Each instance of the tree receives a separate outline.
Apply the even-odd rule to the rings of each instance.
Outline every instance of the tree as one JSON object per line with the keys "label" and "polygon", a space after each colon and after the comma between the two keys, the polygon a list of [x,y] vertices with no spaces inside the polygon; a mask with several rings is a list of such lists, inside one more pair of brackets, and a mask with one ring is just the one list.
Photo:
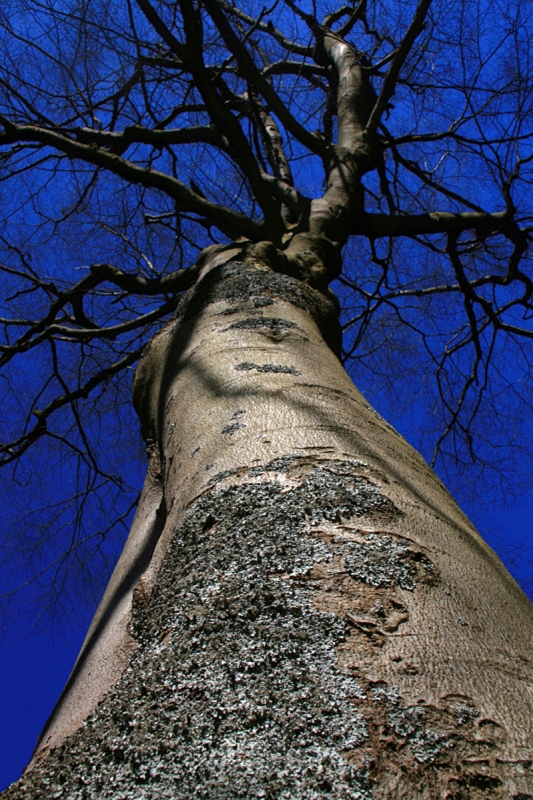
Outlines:
{"label": "tree", "polygon": [[[480,442],[479,431],[491,416],[507,431],[498,399],[512,359],[517,393],[527,376],[532,285],[528,257],[531,235],[531,10],[512,5],[440,2],[334,4],[283,0],[264,8],[218,0],[53,2],[26,0],[2,8],[1,144],[5,191],[5,304],[18,301],[18,315],[4,318],[3,364],[9,369],[6,396],[27,400],[25,424],[1,450],[8,465],[47,440],[78,459],[77,522],[104,478],[111,494],[98,496],[107,515],[121,486],[93,441],[115,442],[97,417],[122,399],[131,367],[140,359],[132,389],[148,452],[147,478],[127,542],[62,698],[41,737],[30,771],[4,797],[156,798],[167,797],[525,798],[533,795],[530,631],[532,606],[420,456],[367,404],[342,367],[339,307],[331,281],[343,302],[344,355],[396,379],[389,361],[395,351],[405,373],[422,345],[433,368],[443,423],[435,450],[485,462],[502,443],[498,428]],[[20,369],[19,360],[39,352],[47,375]],[[84,268],[73,281],[73,260],[82,248]],[[75,540],[62,564],[87,545]],[[33,389],[20,397],[21,380]]]}

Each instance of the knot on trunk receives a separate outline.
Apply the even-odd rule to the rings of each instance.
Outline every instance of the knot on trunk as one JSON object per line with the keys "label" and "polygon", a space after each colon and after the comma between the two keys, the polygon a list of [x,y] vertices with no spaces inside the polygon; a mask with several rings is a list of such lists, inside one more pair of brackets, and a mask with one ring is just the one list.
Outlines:
{"label": "knot on trunk", "polygon": [[342,266],[340,247],[337,243],[322,235],[305,232],[296,234],[291,238],[281,256],[281,261],[285,269],[280,270],[301,280],[322,292],[326,294],[328,284],[340,274]]}
{"label": "knot on trunk", "polygon": [[316,289],[324,294],[328,294],[328,284],[340,274],[342,265],[339,245],[324,236],[307,232],[290,235],[283,250],[278,250],[272,242],[267,241],[247,246],[245,254],[247,258],[266,264],[274,271],[298,279],[310,287]]}

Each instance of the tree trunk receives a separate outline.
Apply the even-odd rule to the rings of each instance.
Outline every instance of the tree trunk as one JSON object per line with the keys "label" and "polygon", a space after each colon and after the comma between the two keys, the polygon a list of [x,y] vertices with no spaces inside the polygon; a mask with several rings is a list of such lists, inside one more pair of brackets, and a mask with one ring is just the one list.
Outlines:
{"label": "tree trunk", "polygon": [[290,277],[273,272],[265,263],[230,250],[207,263],[199,282],[182,300],[177,317],[154,339],[136,374],[135,396],[150,457],[147,480],[131,534],[70,679],[23,779],[5,792],[4,798],[272,798],[533,798],[532,606],[491,550],[485,544],[423,459],[364,401],[335,355],[339,334],[334,304],[321,293]]}

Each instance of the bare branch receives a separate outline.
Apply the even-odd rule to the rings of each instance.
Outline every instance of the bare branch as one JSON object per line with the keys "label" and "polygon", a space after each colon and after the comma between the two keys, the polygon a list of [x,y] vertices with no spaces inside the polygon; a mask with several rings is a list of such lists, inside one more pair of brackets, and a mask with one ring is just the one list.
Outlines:
{"label": "bare branch", "polygon": [[359,220],[355,220],[353,232],[375,238],[391,236],[416,236],[436,234],[444,234],[457,235],[468,230],[473,230],[484,235],[499,231],[504,232],[515,226],[506,211],[498,212],[469,212],[457,213],[436,211],[425,214],[398,216],[391,216],[369,213]]}
{"label": "bare branch", "polygon": [[427,13],[431,4],[431,0],[419,0],[418,6],[410,26],[395,54],[388,72],[384,80],[382,88],[375,105],[369,117],[366,127],[367,136],[374,134],[378,127],[382,117],[394,93],[397,81],[402,67],[416,39],[423,30]]}
{"label": "bare branch", "polygon": [[325,152],[325,144],[319,137],[305,129],[290,112],[284,103],[256,66],[252,58],[227,21],[222,12],[220,0],[205,0],[205,5],[213,21],[219,30],[227,47],[233,54],[258,93],[262,95],[271,110],[288,130],[306,147],[312,152],[322,156]]}
{"label": "bare branch", "polygon": [[175,200],[180,210],[196,213],[208,219],[221,230],[229,235],[246,235],[253,240],[260,240],[263,236],[262,226],[244,215],[214,203],[200,196],[176,178],[157,170],[141,167],[111,152],[75,141],[62,134],[30,125],[16,125],[0,115],[0,121],[5,129],[0,135],[0,143],[11,144],[15,142],[35,142],[52,147],[71,158],[80,160],[108,170],[130,182],[162,191]]}
{"label": "bare branch", "polygon": [[76,389],[56,398],[42,409],[33,412],[37,419],[35,425],[26,433],[17,439],[7,444],[0,445],[0,466],[6,465],[18,459],[34,443],[40,438],[47,435],[47,422],[51,415],[66,405],[70,405],[76,400],[88,397],[93,390],[136,362],[142,353],[143,347],[139,347],[109,366],[98,371],[84,384]]}

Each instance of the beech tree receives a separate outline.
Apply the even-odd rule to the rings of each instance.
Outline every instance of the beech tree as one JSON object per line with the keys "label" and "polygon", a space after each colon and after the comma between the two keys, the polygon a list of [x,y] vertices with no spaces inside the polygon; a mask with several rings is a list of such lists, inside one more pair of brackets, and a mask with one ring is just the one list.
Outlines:
{"label": "beech tree", "polygon": [[[2,42],[0,86],[0,156],[2,164],[5,404],[10,410],[1,458],[7,467],[48,446],[77,470],[64,480],[77,512],[70,546],[52,563],[59,581],[72,561],[105,544],[106,525],[88,534],[98,502],[110,528],[127,518],[131,498],[112,465],[124,458],[125,402],[134,365],[133,399],[148,452],[147,476],[128,538],[73,671],[23,778],[4,793],[7,798],[533,798],[532,607],[423,458],[367,404],[342,365],[395,382],[421,362],[423,380],[436,386],[438,432],[431,432],[436,456],[506,468],[498,453],[511,416],[527,415],[528,341],[531,337],[532,123],[531,8],[525,3],[365,0],[338,6],[328,0],[275,0],[270,5],[224,0],[7,0],[0,11]],[[45,525],[66,523],[51,511]]]}

